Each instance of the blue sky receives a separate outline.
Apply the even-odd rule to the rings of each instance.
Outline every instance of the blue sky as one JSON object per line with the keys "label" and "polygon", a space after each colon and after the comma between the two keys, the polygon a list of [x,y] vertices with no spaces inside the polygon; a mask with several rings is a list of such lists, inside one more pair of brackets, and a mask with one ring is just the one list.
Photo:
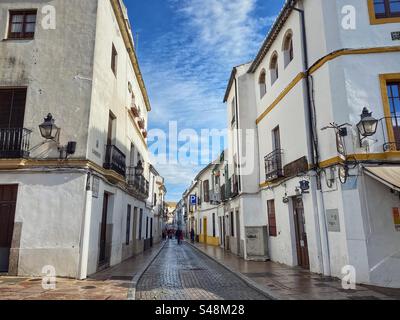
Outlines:
{"label": "blue sky", "polygon": [[[149,117],[149,129],[161,129],[168,133],[169,121],[177,121],[178,130],[193,129],[199,132],[203,129],[226,129],[226,108],[222,101],[232,67],[250,61],[254,58],[275,18],[283,4],[283,0],[125,0],[128,9],[137,47],[137,53],[152,107],[152,111]],[[199,164],[173,164],[155,164],[158,171],[165,177],[168,191],[167,197],[168,201],[178,201],[199,170],[205,165]],[[156,154],[160,151],[155,150],[151,134],[149,140],[150,150]],[[177,151],[167,148],[166,153]]]}

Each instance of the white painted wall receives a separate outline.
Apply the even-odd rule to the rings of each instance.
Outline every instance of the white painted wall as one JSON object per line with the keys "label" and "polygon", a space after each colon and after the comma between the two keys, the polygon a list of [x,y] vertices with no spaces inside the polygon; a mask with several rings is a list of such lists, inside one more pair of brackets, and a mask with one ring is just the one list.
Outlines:
{"label": "white painted wall", "polygon": [[18,184],[18,195],[15,216],[15,223],[22,223],[18,270],[19,276],[41,276],[43,267],[49,265],[55,267],[57,276],[76,278],[78,274],[81,229],[85,202],[86,173],[76,171],[70,173],[40,172],[0,173],[1,184]]}

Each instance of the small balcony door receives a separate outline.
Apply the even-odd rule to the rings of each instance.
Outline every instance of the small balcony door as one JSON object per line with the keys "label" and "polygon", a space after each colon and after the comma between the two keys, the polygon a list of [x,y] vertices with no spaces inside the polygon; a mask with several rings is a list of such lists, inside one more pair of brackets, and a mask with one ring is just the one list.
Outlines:
{"label": "small balcony door", "polygon": [[110,110],[108,124],[107,145],[111,145],[115,144],[115,126],[116,118]]}
{"label": "small balcony door", "polygon": [[273,146],[273,150],[280,150],[281,148],[280,134],[280,130],[279,126],[272,130],[272,136],[273,142],[272,140]]}
{"label": "small balcony door", "polygon": [[0,89],[0,129],[23,128],[24,123],[24,119],[26,99],[27,89],[25,88],[20,88],[18,89]]}
{"label": "small balcony door", "polygon": [[24,124],[25,106],[26,102],[27,88],[1,89],[0,87],[0,158],[16,158],[27,157],[29,154],[29,139],[30,131],[23,128]]}

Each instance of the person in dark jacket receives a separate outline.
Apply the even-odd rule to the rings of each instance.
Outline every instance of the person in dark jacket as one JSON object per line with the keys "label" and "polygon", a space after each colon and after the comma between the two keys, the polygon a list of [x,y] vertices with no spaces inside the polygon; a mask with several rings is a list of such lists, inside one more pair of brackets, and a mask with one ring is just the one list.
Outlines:
{"label": "person in dark jacket", "polygon": [[195,233],[193,227],[190,232],[191,242],[194,243]]}

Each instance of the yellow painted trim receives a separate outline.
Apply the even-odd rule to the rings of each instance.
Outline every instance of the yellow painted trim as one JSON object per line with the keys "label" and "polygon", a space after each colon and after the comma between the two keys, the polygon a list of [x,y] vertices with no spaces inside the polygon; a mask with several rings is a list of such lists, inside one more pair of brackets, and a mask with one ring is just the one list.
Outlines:
{"label": "yellow painted trim", "polygon": [[[360,154],[354,154],[347,156],[351,159],[355,159],[359,161],[376,160],[395,160],[399,161],[400,159],[400,151],[389,151],[387,152],[382,153]],[[343,160],[338,157],[333,157],[335,158],[328,159],[324,161],[320,162],[320,168],[324,168],[343,163]]]}
{"label": "yellow painted trim", "polygon": [[129,33],[127,24],[124,17],[121,6],[120,5],[119,0],[110,0],[115,15],[124,41],[136,75],[141,91],[145,101],[146,107],[149,112],[151,111],[151,107],[148,95],[143,78],[139,65],[133,42]]}
{"label": "yellow painted trim", "polygon": [[[313,74],[327,63],[339,57],[349,55],[373,54],[380,53],[400,52],[400,46],[391,46],[389,47],[383,47],[360,49],[346,49],[334,52],[324,57],[311,67],[308,74]],[[256,123],[258,125],[284,98],[296,85],[299,82],[306,77],[305,73],[299,73],[283,91],[279,95],[275,101],[265,109],[265,111],[257,118]]]}
{"label": "yellow painted trim", "polygon": [[107,178],[110,178],[118,182],[126,184],[125,178],[112,170],[108,170],[89,160],[76,159],[62,160],[56,160],[58,159],[50,160],[24,159],[0,159],[0,171],[3,170],[31,169],[40,167],[59,168],[61,167],[66,168],[71,168],[90,169],[95,171],[101,174]]}
{"label": "yellow painted trim", "polygon": [[[390,81],[400,81],[400,73],[395,73],[391,74],[382,74],[379,76],[381,89],[381,94],[384,112],[385,117],[387,117],[386,122],[387,129],[388,133],[389,142],[396,142],[395,138],[393,126],[391,119],[390,120],[391,114],[390,105],[387,93],[387,83]],[[396,149],[392,150],[390,151],[395,151]]]}
{"label": "yellow painted trim", "polygon": [[200,243],[204,243],[208,245],[219,246],[219,241],[220,241],[219,237],[217,237],[207,236],[206,242],[203,240],[205,240],[205,236],[204,234],[200,234],[199,237],[199,241]]}
{"label": "yellow painted trim", "polygon": [[[357,161],[378,160],[382,161],[383,160],[391,160],[400,161],[400,151],[390,151],[382,153],[360,154],[352,154],[348,156],[351,159],[356,159]],[[319,163],[319,167],[323,169],[324,168],[326,168],[343,163],[343,160],[339,157],[337,156],[323,161]],[[264,182],[259,185],[261,189],[262,188],[274,186],[274,183],[268,182]]]}
{"label": "yellow painted trim", "polygon": [[318,70],[328,62],[342,56],[351,55],[373,54],[382,53],[399,52],[400,50],[400,46],[390,46],[388,47],[378,47],[374,48],[356,49],[346,49],[337,51],[330,54],[326,56],[321,59],[315,64],[310,68],[309,73],[312,74],[316,72]]}
{"label": "yellow painted trim", "polygon": [[385,24],[390,23],[399,23],[400,21],[400,17],[386,18],[376,18],[375,10],[373,2],[373,0],[367,0],[368,2],[368,7],[370,22],[371,25]]}
{"label": "yellow painted trim", "polygon": [[295,87],[298,82],[305,78],[305,74],[303,73],[299,73],[291,82],[279,95],[271,105],[257,118],[256,123],[257,124],[258,124],[270,113],[285,96]]}

